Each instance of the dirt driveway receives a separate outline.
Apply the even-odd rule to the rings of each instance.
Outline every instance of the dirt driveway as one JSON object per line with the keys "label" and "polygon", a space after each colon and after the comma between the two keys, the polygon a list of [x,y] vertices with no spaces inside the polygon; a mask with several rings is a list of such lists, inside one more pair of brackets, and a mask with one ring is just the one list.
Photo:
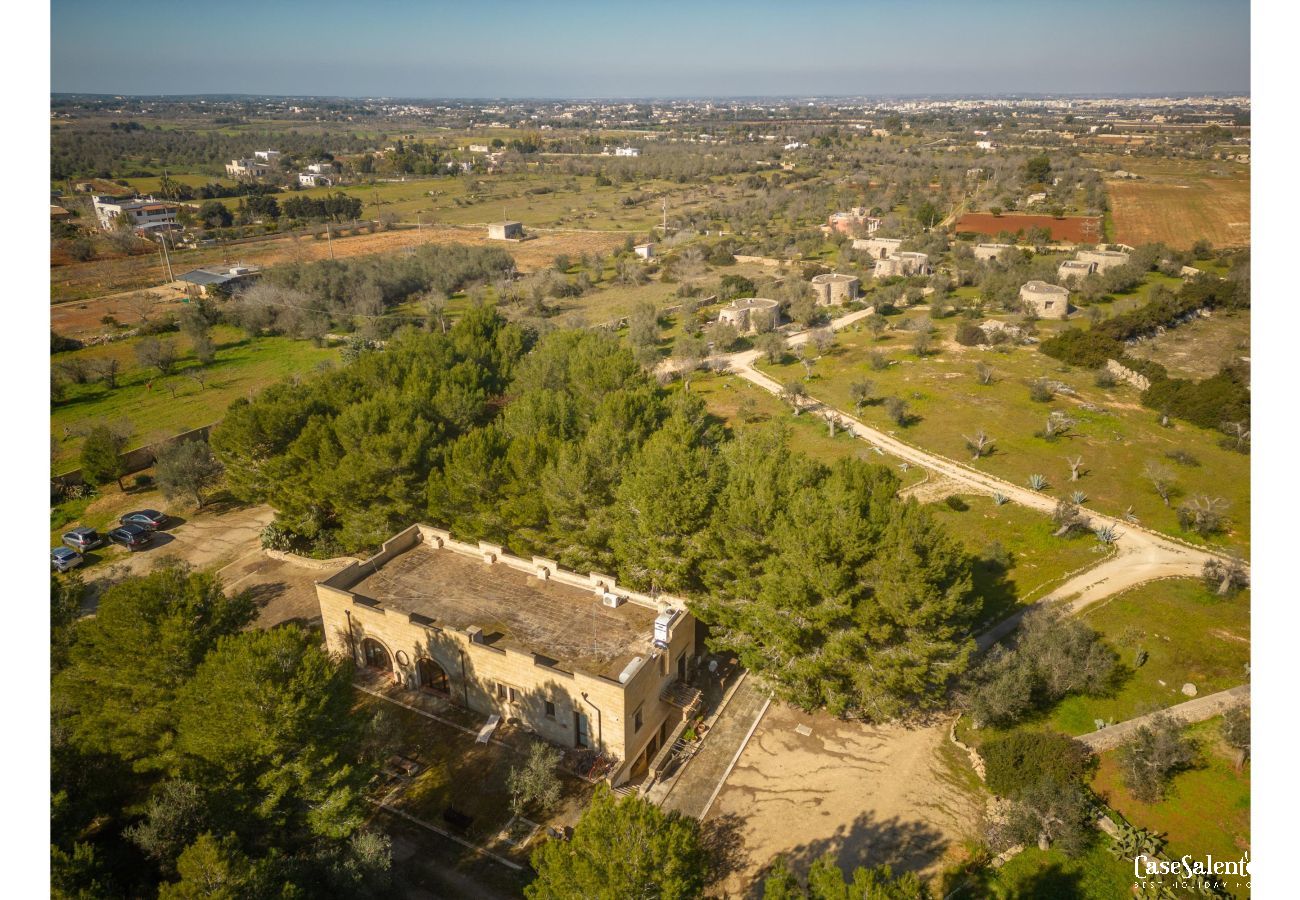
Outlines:
{"label": "dirt driveway", "polygon": [[[728,897],[760,896],[762,871],[781,853],[802,876],[814,860],[828,851],[838,852],[840,866],[850,873],[855,866],[889,863],[897,870],[918,871],[929,877],[960,855],[962,840],[974,832],[984,805],[981,794],[960,754],[947,740],[947,721],[913,729],[842,722],[824,714],[809,715],[775,702],[744,750],[709,813],[706,824],[732,835],[731,873],[714,889]],[[806,736],[795,728],[811,730]]]}

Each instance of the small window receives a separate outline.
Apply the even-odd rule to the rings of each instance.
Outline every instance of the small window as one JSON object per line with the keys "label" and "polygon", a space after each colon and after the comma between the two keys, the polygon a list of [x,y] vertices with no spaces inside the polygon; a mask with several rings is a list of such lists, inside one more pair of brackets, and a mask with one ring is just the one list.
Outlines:
{"label": "small window", "polygon": [[643,725],[643,708],[639,706],[634,714],[634,733],[639,732]]}
{"label": "small window", "polygon": [[507,689],[509,701],[513,703],[518,701],[518,692],[516,688],[512,687],[508,687]]}
{"label": "small window", "polygon": [[498,699],[505,699],[507,695],[507,687],[504,683],[498,682],[496,684],[496,695]]}
{"label": "small window", "polygon": [[544,703],[544,712],[546,717],[553,719],[556,717],[556,710],[554,702],[547,699]]}

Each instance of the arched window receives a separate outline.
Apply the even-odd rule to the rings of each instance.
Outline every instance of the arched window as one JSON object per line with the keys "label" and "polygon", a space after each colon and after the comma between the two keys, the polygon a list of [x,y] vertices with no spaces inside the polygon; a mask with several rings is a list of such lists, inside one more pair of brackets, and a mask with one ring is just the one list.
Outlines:
{"label": "arched window", "polygon": [[389,653],[383,645],[373,638],[366,638],[361,645],[365,665],[369,668],[387,672],[392,671],[392,663]]}
{"label": "arched window", "polygon": [[450,688],[448,676],[439,664],[430,658],[425,657],[417,659],[417,669],[420,687],[424,690],[446,695],[450,693]]}

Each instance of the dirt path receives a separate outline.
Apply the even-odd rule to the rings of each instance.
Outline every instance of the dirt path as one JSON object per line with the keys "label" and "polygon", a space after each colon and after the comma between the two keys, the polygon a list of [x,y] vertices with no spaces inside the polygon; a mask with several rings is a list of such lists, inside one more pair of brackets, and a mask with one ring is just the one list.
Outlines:
{"label": "dirt path", "polygon": [[1250,703],[1250,684],[1244,684],[1230,689],[1194,699],[1160,711],[1130,719],[1078,737],[1077,740],[1089,747],[1095,754],[1120,746],[1140,728],[1159,716],[1165,716],[1185,724],[1201,722],[1219,715],[1237,706]]}

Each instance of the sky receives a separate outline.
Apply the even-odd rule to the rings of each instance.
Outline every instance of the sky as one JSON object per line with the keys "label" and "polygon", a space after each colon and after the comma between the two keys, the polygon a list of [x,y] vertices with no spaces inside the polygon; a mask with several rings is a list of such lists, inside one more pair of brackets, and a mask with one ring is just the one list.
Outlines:
{"label": "sky", "polygon": [[1084,2],[1005,0],[821,0],[774,2],[763,0],[658,0],[650,3],[475,0],[456,2],[289,0],[206,2],[187,0],[52,0],[51,81],[53,92],[132,94],[246,93],[270,95],[433,98],[608,98],[1040,93],[1250,93],[1250,8],[1248,0],[1095,0]]}

